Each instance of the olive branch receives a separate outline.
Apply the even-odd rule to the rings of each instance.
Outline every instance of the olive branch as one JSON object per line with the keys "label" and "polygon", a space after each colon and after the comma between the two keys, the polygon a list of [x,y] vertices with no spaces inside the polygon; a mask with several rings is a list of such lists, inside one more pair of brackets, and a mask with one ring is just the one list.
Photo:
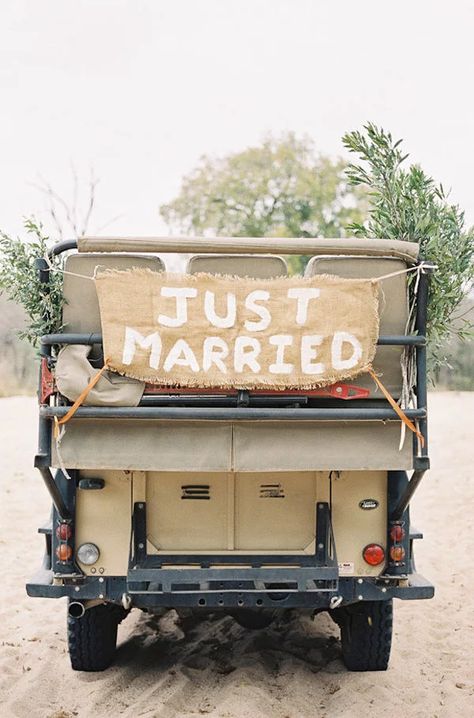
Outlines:
{"label": "olive branch", "polygon": [[[19,338],[28,340],[36,348],[42,335],[60,331],[62,325],[63,291],[63,276],[61,272],[50,271],[48,284],[41,283],[36,264],[37,258],[46,256],[50,245],[48,237],[44,235],[41,224],[31,218],[25,220],[24,226],[28,235],[28,242],[17,238],[12,238],[0,230],[0,291],[4,291],[10,299],[22,305],[29,319],[27,326],[18,332]],[[60,258],[51,258],[52,267],[62,268]]]}
{"label": "olive branch", "polygon": [[350,164],[345,172],[351,185],[365,187],[368,191],[369,215],[365,224],[353,223],[347,228],[359,237],[374,237],[412,241],[420,244],[420,256],[438,266],[431,280],[427,329],[430,373],[433,378],[447,361],[446,352],[446,340],[455,337],[464,340],[472,335],[473,325],[466,315],[457,314],[456,310],[471,288],[474,276],[474,228],[465,229],[464,214],[457,205],[450,204],[442,185],[438,184],[417,165],[403,166],[409,155],[401,151],[402,140],[394,141],[391,134],[369,122],[362,130],[348,133],[342,138],[344,146],[359,157],[363,164]]}

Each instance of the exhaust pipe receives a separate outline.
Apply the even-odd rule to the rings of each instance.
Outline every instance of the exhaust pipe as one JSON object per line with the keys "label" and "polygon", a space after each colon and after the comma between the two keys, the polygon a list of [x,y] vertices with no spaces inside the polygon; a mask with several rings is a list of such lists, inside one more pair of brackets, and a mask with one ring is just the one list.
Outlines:
{"label": "exhaust pipe", "polygon": [[85,608],[84,604],[78,601],[74,601],[69,604],[68,609],[68,615],[73,618],[81,618],[85,612]]}

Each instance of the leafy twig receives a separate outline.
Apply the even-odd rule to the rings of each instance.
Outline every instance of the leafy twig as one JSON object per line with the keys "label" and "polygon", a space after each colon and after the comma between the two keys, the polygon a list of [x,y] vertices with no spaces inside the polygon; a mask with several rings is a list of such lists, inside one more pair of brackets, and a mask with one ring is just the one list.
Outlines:
{"label": "leafy twig", "polygon": [[[36,258],[47,255],[49,238],[43,234],[41,225],[32,218],[25,220],[25,228],[31,239],[26,242],[18,238],[12,238],[0,231],[0,291],[4,291],[10,299],[22,305],[30,319],[27,328],[19,333],[20,338],[26,338],[33,346],[37,346],[40,337],[44,334],[60,331],[62,320],[63,294],[62,290],[63,276],[60,272],[50,272],[49,285],[41,284],[35,264]],[[54,258],[53,265],[60,267],[60,259]]]}
{"label": "leafy twig", "polygon": [[348,133],[343,137],[343,144],[351,153],[355,153],[364,164],[350,164],[345,172],[351,185],[365,187],[368,192],[369,208],[369,219],[364,223],[353,223],[347,228],[357,236],[407,240],[420,243],[420,255],[438,266],[431,282],[428,324],[428,336],[430,352],[430,367],[432,378],[447,361],[442,348],[443,340],[452,335],[463,339],[472,331],[472,326],[456,325],[454,312],[473,283],[474,231],[465,229],[463,213],[458,206],[449,204],[442,185],[438,184],[417,165],[402,167],[408,156],[401,151],[401,140],[394,142],[392,135],[372,123],[367,123],[362,130]]}

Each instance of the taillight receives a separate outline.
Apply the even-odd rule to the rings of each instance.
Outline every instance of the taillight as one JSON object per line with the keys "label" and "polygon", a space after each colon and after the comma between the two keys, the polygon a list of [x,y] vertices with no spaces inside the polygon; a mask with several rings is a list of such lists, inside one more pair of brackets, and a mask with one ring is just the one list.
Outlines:
{"label": "taillight", "polygon": [[72,534],[72,528],[70,524],[66,523],[59,523],[56,529],[56,537],[61,541],[67,541],[71,538]]}
{"label": "taillight", "polygon": [[66,562],[70,560],[72,556],[72,547],[65,543],[61,543],[56,549],[56,555],[59,561]]}
{"label": "taillight", "polygon": [[399,543],[404,539],[405,535],[405,531],[403,527],[399,524],[395,524],[391,527],[390,532],[390,537],[393,543]]}
{"label": "taillight", "polygon": [[398,566],[404,566],[404,561],[406,553],[405,547],[403,544],[406,537],[406,532],[403,523],[398,521],[391,524],[389,530],[389,541],[390,545],[389,552],[390,562],[393,567]]}
{"label": "taillight", "polygon": [[379,565],[384,562],[385,558],[385,552],[382,546],[375,544],[369,544],[364,548],[362,553],[365,561],[370,565],[375,566]]}
{"label": "taillight", "polygon": [[402,562],[405,557],[405,549],[400,545],[395,545],[390,548],[390,556],[391,560],[397,563]]}
{"label": "taillight", "polygon": [[55,553],[58,560],[63,563],[68,562],[72,559],[73,553],[72,541],[73,537],[73,529],[71,523],[60,521],[56,527],[55,534],[57,542],[57,546],[55,550]]}

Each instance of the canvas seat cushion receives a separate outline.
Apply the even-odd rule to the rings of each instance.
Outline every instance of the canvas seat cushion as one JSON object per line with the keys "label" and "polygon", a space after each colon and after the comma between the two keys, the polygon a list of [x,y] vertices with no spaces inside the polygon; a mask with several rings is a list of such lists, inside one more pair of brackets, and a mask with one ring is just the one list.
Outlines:
{"label": "canvas seat cushion", "polygon": [[[94,282],[84,278],[65,273],[64,278],[63,293],[65,301],[63,313],[64,332],[75,333],[101,333],[101,327],[99,306]],[[124,270],[134,268],[148,268],[153,271],[159,272],[164,270],[164,265],[160,257],[137,255],[113,254],[94,253],[85,255],[73,254],[67,257],[65,264],[65,272],[72,272],[76,275],[83,275],[93,278],[96,267]]]}
{"label": "canvas seat cushion", "polygon": [[[304,276],[314,276],[320,274],[329,274],[349,278],[365,278],[380,277],[395,272],[406,270],[407,266],[405,262],[399,259],[389,258],[351,256],[327,256],[310,258]],[[380,335],[405,335],[408,316],[407,274],[400,274],[381,282],[379,294]],[[398,398],[402,390],[402,375],[400,363],[403,350],[400,346],[379,346],[372,365],[391,395]],[[373,398],[382,398],[371,377],[366,374],[360,374],[353,383],[360,387],[369,389]]]}
{"label": "canvas seat cushion", "polygon": [[208,255],[196,255],[190,258],[187,265],[187,273],[192,274],[205,273],[261,279],[276,277],[286,276],[288,272],[286,262],[282,257],[274,255]]}

